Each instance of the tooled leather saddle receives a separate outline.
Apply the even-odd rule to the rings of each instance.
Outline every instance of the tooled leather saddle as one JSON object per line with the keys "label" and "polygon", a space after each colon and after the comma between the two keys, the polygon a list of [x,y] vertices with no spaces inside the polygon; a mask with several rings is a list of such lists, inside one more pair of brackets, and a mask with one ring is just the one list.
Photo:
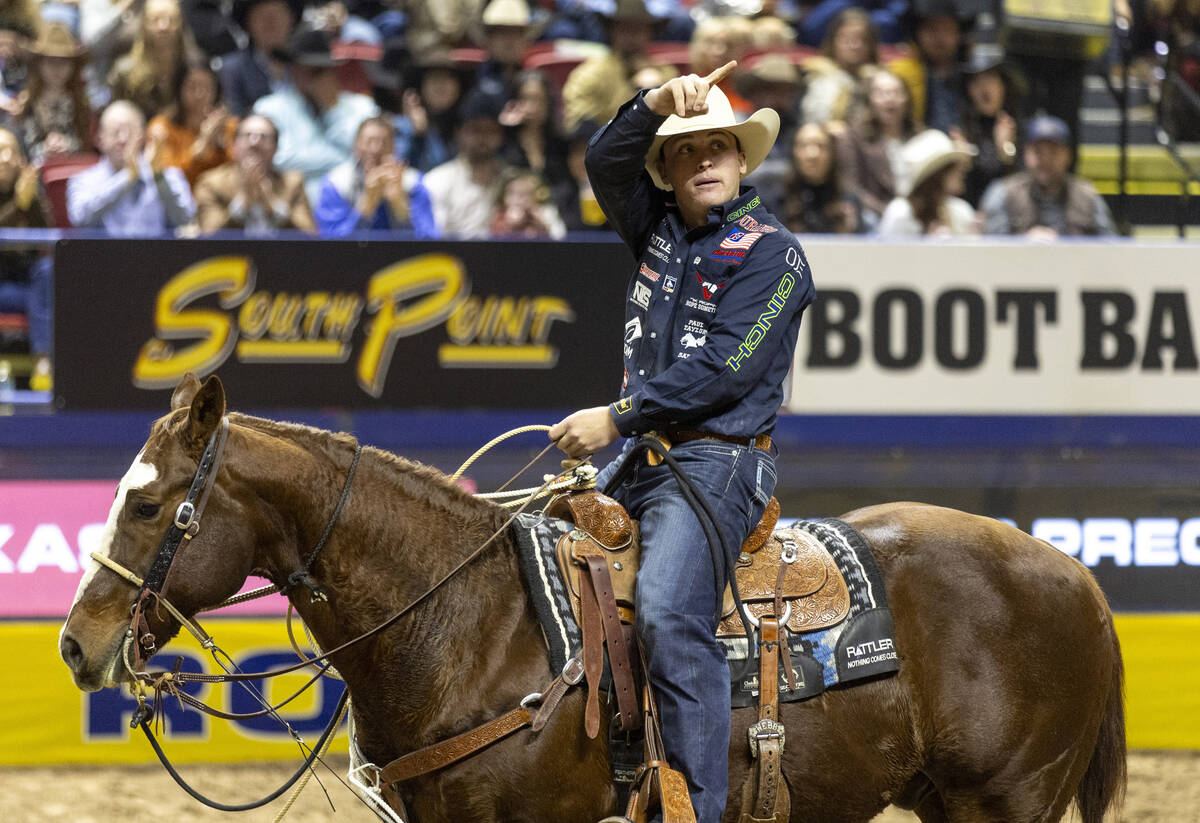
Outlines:
{"label": "tooled leather saddle", "polygon": [[[638,525],[618,502],[594,489],[572,492],[553,501],[544,513],[572,522],[576,527],[557,541],[556,557],[583,640],[584,667],[588,685],[585,731],[594,738],[599,727],[598,683],[603,665],[603,646],[607,646],[617,708],[616,721],[625,732],[637,728],[640,715],[637,707],[632,634],[640,553]],[[744,543],[733,571],[744,610],[738,614],[731,588],[726,588],[717,637],[746,635],[745,619],[752,623],[759,648],[759,684],[776,683],[781,662],[790,688],[794,689],[786,633],[822,629],[843,621],[850,612],[850,597],[845,580],[830,555],[811,534],[800,530],[774,531],[781,510],[777,500],[772,498],[760,523]],[[790,816],[790,797],[780,769],[786,732],[779,718],[777,690],[769,688],[759,689],[759,720],[749,728],[749,745],[754,764],[744,785],[739,823],[784,823]]]}

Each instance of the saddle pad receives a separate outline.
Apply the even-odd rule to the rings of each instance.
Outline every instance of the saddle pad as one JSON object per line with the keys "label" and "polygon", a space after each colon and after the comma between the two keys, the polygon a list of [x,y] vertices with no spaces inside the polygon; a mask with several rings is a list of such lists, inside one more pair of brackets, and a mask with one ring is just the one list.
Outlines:
{"label": "saddle pad", "polygon": [[[797,687],[796,692],[788,691],[782,667],[779,673],[779,700],[786,702],[808,699],[834,685],[895,672],[899,667],[893,632],[893,622],[887,603],[883,580],[869,547],[860,535],[846,523],[832,518],[819,520],[796,520],[790,528],[803,530],[818,539],[831,556],[845,579],[850,597],[850,609],[845,619],[833,626],[800,633],[788,632],[788,644]],[[757,705],[758,683],[758,665],[747,659],[747,640],[743,637],[719,638],[730,664],[734,707]]]}
{"label": "saddle pad", "polygon": [[518,549],[518,564],[523,581],[529,593],[547,644],[549,660],[553,671],[560,672],[568,660],[582,650],[582,632],[574,617],[567,590],[557,565],[554,549],[560,538],[574,529],[574,525],[561,519],[531,514],[520,514],[511,527]]}
{"label": "saddle pad", "polygon": [[[780,700],[787,702],[813,697],[833,685],[897,671],[898,667],[892,624],[882,578],[869,547],[856,531],[840,520],[827,519],[815,521],[796,520],[790,528],[801,528],[817,538],[833,558],[846,581],[851,603],[847,618],[834,626],[805,633],[788,632],[793,669],[798,684],[795,692],[788,691],[782,669],[780,673]],[[553,671],[560,671],[568,659],[582,649],[582,634],[572,612],[569,596],[556,564],[555,547],[559,539],[575,527],[568,522],[540,515],[520,514],[511,528],[518,548],[518,565],[546,639],[549,660]],[[730,664],[734,707],[756,705],[758,664],[747,661],[747,645],[745,637],[720,638]]]}

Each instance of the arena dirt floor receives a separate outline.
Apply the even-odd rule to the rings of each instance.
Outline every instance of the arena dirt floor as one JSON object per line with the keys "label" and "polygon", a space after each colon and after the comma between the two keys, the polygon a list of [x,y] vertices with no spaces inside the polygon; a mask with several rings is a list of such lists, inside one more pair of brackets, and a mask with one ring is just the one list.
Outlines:
{"label": "arena dirt floor", "polygon": [[[5,823],[40,823],[44,821],[69,821],[73,823],[107,823],[132,820],[241,821],[248,823],[268,823],[274,820],[284,801],[248,814],[230,815],[206,809],[181,792],[157,764],[150,766],[54,768],[0,768],[0,806]],[[1130,757],[1130,780],[1126,805],[1120,820],[1130,823],[1200,823],[1200,752],[1133,752]],[[271,790],[290,774],[291,768],[280,764],[243,764],[235,765],[183,767],[184,773],[200,790],[228,803],[242,802]],[[284,819],[293,823],[332,821],[339,823],[367,823],[376,819],[345,787],[326,773],[321,776],[338,811],[334,814],[313,781]],[[891,809],[876,819],[875,823],[903,823],[916,820],[915,816]],[[329,762],[344,774],[345,758],[332,757]]]}

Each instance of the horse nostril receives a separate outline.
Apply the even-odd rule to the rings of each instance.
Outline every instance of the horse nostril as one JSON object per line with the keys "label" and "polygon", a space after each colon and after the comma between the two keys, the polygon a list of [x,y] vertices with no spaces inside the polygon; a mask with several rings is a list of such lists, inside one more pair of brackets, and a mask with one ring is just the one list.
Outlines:
{"label": "horse nostril", "polygon": [[61,656],[65,662],[73,672],[78,671],[83,665],[84,661],[84,657],[82,649],[78,643],[71,636],[64,636],[61,643],[60,648]]}

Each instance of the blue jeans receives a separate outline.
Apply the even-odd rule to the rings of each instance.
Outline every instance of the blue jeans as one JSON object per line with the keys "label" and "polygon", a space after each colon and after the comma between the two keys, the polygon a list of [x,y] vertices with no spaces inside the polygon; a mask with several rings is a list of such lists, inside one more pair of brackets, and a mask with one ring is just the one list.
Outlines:
{"label": "blue jeans", "polygon": [[[650,466],[642,458],[614,495],[641,524],[642,556],[637,581],[637,629],[646,654],[651,682],[656,696],[668,761],[686,776],[698,823],[717,823],[722,817],[728,792],[728,762],[731,685],[727,661],[715,638],[719,584],[722,591],[727,581],[715,579],[713,557],[698,520],[682,494],[668,465]],[[774,457],[753,447],[710,440],[698,440],[672,447],[670,452],[711,508],[731,554],[721,568],[731,568],[744,539],[759,521],[776,485]],[[601,473],[602,482],[612,475],[612,464]]]}

